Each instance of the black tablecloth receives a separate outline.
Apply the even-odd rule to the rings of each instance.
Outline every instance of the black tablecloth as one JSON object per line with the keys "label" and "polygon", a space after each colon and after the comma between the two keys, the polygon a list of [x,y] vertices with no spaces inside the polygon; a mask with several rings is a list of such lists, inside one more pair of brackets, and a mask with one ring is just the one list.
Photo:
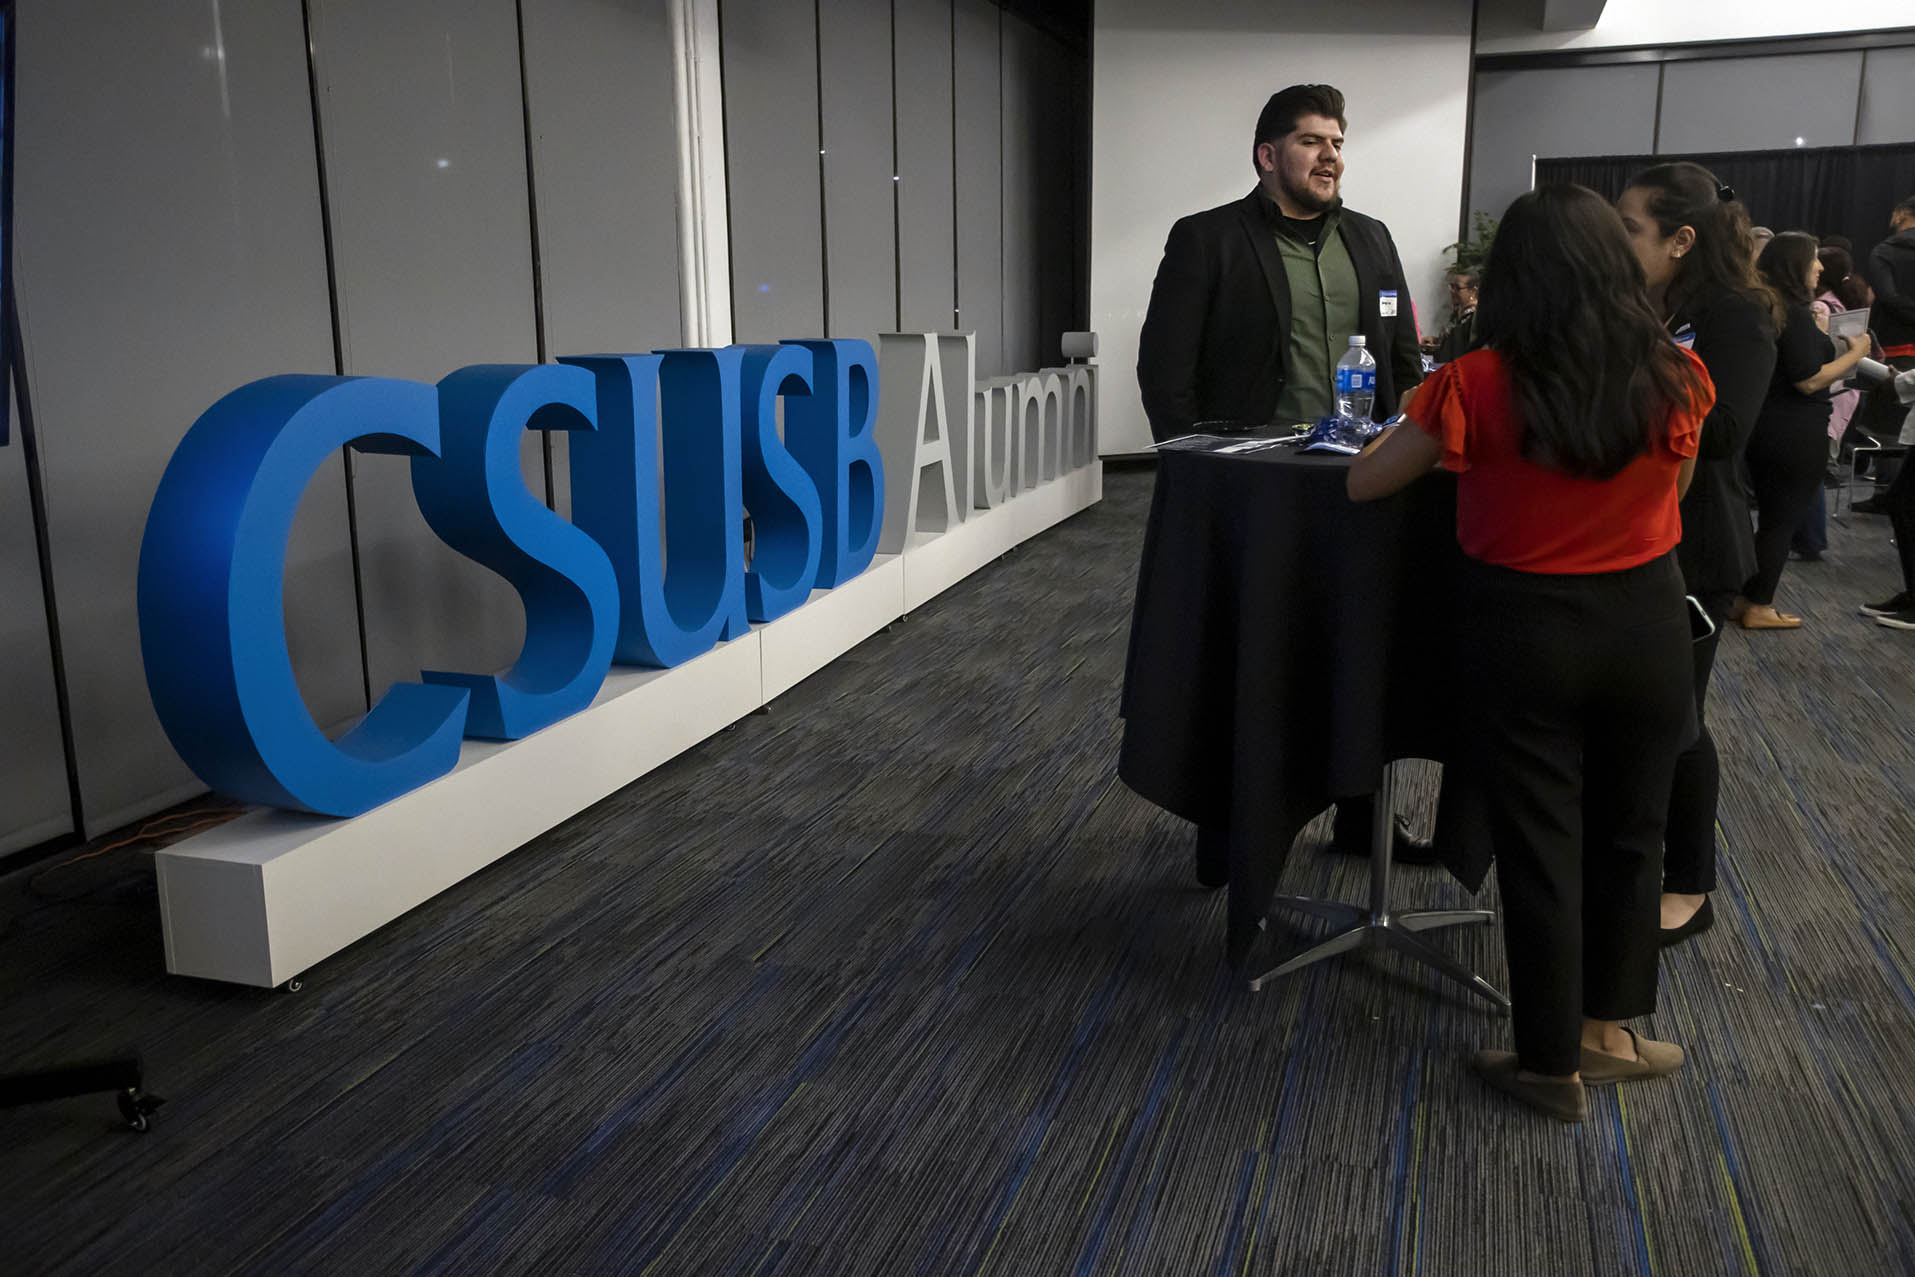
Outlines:
{"label": "black tablecloth", "polygon": [[[1388,759],[1448,755],[1450,669],[1448,611],[1461,554],[1454,537],[1455,482],[1448,474],[1431,475],[1388,500],[1357,505],[1344,494],[1348,458],[1278,447],[1234,456],[1198,451],[1161,451],[1137,590],[1122,709],[1126,721],[1118,772],[1135,792],[1187,820],[1231,828],[1228,953],[1234,963],[1247,955],[1295,835],[1336,798],[1375,792]],[[1468,803],[1446,788],[1435,839],[1442,859],[1472,890],[1481,885],[1489,855]]]}

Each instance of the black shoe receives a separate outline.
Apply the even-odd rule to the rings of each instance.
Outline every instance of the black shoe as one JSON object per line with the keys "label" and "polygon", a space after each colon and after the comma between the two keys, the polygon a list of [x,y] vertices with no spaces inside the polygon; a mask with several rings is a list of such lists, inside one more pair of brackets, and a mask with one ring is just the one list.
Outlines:
{"label": "black shoe", "polygon": [[1890,614],[1876,616],[1876,624],[1884,627],[1915,631],[1915,604]]}
{"label": "black shoe", "polygon": [[1687,922],[1678,927],[1660,929],[1659,942],[1661,947],[1667,948],[1707,931],[1713,926],[1714,916],[1711,898],[1705,896],[1703,903]]}
{"label": "black shoe", "polygon": [[1915,604],[1915,596],[1905,591],[1881,603],[1860,605],[1859,611],[1863,615],[1878,618],[1895,614]]}
{"label": "black shoe", "polygon": [[1817,550],[1803,550],[1797,549],[1792,552],[1793,557],[1796,561],[1810,563],[1820,562],[1823,557],[1822,552]]}
{"label": "black shoe", "polygon": [[1873,496],[1864,500],[1856,502],[1850,507],[1855,513],[1887,515],[1890,511],[1887,504],[1881,496]]}
{"label": "black shoe", "polygon": [[[1405,865],[1432,865],[1440,863],[1433,846],[1429,841],[1418,838],[1411,832],[1404,818],[1400,815],[1395,818],[1393,834],[1392,862]],[[1358,822],[1338,820],[1330,846],[1335,853],[1368,858],[1371,853],[1368,837],[1370,831]]]}

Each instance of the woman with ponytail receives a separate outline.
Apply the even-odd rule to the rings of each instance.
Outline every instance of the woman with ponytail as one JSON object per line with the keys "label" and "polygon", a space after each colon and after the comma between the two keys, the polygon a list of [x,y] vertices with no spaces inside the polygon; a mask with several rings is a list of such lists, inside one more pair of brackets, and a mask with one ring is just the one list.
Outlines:
{"label": "woman with ponytail", "polygon": [[1662,944],[1672,944],[1708,929],[1714,921],[1707,893],[1714,891],[1719,763],[1703,710],[1720,627],[1728,618],[1737,595],[1757,567],[1746,492],[1738,466],[1773,376],[1783,308],[1755,273],[1750,218],[1734,192],[1699,164],[1680,162],[1653,166],[1635,175],[1616,204],[1646,281],[1649,298],[1674,340],[1700,358],[1716,388],[1715,404],[1703,423],[1693,480],[1681,503],[1682,538],[1676,553],[1686,586],[1719,629],[1691,646],[1698,738],[1678,759],[1669,801],[1661,909]]}

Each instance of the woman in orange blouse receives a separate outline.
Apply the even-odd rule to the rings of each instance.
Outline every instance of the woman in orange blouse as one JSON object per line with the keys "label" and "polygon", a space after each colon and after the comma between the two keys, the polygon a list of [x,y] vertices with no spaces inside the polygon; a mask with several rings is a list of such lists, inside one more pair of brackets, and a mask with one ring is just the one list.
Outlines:
{"label": "woman in orange blouse", "polygon": [[1567,1122],[1586,1114],[1585,1086],[1674,1073],[1682,1049],[1635,1034],[1620,1024],[1655,1009],[1662,835],[1676,757],[1695,732],[1687,611],[1673,551],[1682,534],[1678,508],[1714,392],[1700,361],[1671,341],[1645,295],[1644,277],[1614,209],[1584,187],[1548,186],[1520,197],[1505,214],[1485,269],[1477,329],[1486,347],[1440,369],[1404,408],[1404,422],[1352,463],[1347,490],[1356,501],[1388,496],[1439,465],[1458,474],[1457,534],[1466,556],[1457,662],[1465,736],[1459,780],[1486,795],[1504,913],[1516,1052],[1479,1051],[1475,1068],[1492,1086]]}

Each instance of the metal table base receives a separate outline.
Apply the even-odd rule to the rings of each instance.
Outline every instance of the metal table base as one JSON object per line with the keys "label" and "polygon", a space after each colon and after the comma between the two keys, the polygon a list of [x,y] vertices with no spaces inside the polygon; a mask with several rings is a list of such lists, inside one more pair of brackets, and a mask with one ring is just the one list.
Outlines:
{"label": "metal table base", "polygon": [[1376,799],[1371,842],[1371,882],[1369,907],[1345,902],[1293,896],[1275,896],[1271,906],[1320,918],[1344,929],[1250,981],[1250,990],[1258,991],[1269,982],[1329,958],[1366,948],[1384,948],[1430,967],[1507,1013],[1508,998],[1456,959],[1429,943],[1420,933],[1452,927],[1492,922],[1494,911],[1472,909],[1391,913],[1389,898],[1394,817],[1394,783],[1391,768],[1386,765]]}

